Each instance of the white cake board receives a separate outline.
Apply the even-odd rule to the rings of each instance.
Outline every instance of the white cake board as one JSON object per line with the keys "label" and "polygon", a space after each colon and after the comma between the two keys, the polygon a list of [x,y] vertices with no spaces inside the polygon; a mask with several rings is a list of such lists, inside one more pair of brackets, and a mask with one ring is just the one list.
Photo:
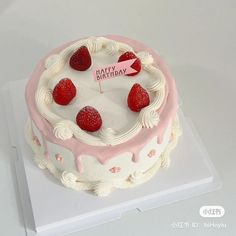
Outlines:
{"label": "white cake board", "polygon": [[8,83],[4,91],[6,103],[6,110],[12,147],[16,147],[17,155],[15,162],[18,184],[25,221],[27,235],[50,236],[61,235],[85,229],[120,218],[127,211],[135,209],[143,211],[161,206],[202,194],[218,189],[221,185],[219,178],[196,132],[187,118],[180,114],[181,123],[183,130],[183,135],[180,139],[177,148],[172,152],[171,159],[171,166],[166,170],[161,168],[152,180],[142,185],[133,188],[121,190],[115,190],[110,196],[103,198],[95,196],[87,192],[78,192],[64,187],[52,176],[46,171],[40,169],[32,162],[32,151],[25,141],[24,136],[24,127],[28,117],[28,113],[26,107],[24,97],[24,91],[27,80],[21,80]]}

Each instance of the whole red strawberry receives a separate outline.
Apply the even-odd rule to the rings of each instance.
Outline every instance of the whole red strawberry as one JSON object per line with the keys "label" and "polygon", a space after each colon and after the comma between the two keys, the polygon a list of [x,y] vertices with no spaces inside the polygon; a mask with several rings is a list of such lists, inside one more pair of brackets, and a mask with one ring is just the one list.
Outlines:
{"label": "whole red strawberry", "polygon": [[85,106],[85,107],[81,109],[78,113],[76,117],[76,121],[79,127],[83,130],[89,131],[92,132],[99,130],[102,125],[102,119],[98,111],[94,108],[90,106]]}
{"label": "whole red strawberry", "polygon": [[137,74],[141,71],[141,63],[140,59],[136,57],[136,56],[133,52],[129,51],[128,51],[126,52],[119,57],[118,62],[120,62],[133,59],[137,58],[135,62],[131,65],[131,68],[135,69],[138,72],[131,73],[126,75],[131,76],[133,76]]}
{"label": "whole red strawberry", "polygon": [[88,69],[91,66],[92,62],[90,54],[87,47],[85,46],[81,46],[71,57],[69,62],[71,67],[76,70],[80,71],[84,71]]}
{"label": "whole red strawberry", "polygon": [[66,78],[65,78],[61,80],[60,80],[58,84],[55,87],[52,94],[53,96],[54,101],[58,104],[62,105],[66,105],[70,103],[72,99],[76,96],[76,88],[72,81],[70,79]]}
{"label": "whole red strawberry", "polygon": [[150,101],[148,92],[139,84],[137,83],[135,83],[132,87],[129,93],[127,101],[128,105],[131,110],[135,112],[139,112],[141,109],[149,105]]}

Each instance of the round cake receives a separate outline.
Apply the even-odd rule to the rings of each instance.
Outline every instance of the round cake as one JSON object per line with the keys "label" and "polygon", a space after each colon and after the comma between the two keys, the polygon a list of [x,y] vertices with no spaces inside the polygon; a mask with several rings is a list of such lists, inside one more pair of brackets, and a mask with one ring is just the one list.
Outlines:
{"label": "round cake", "polygon": [[171,151],[176,145],[181,132],[177,113],[178,109],[178,102],[175,82],[165,63],[156,52],[139,42],[128,38],[112,35],[101,37],[90,37],[81,39],[77,41],[68,43],[54,50],[39,62],[26,87],[26,101],[29,112],[29,120],[26,126],[26,138],[34,153],[34,160],[40,168],[49,170],[65,186],[77,190],[89,190],[100,196],[106,196],[115,188],[125,188],[132,187],[145,182],[155,175],[160,167],[168,167],[170,162],[169,156]]}

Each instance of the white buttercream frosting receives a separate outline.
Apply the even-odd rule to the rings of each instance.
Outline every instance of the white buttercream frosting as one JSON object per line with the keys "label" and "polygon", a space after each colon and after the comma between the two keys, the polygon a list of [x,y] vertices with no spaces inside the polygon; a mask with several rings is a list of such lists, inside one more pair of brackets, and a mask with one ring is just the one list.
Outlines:
{"label": "white buttercream frosting", "polygon": [[144,173],[140,171],[136,171],[134,172],[130,175],[129,180],[132,182],[136,182],[136,181],[141,179],[144,175]]}
{"label": "white buttercream frosting", "polygon": [[68,187],[73,188],[75,184],[76,180],[77,182],[77,177],[72,173],[71,172],[63,171],[61,175],[61,180],[62,184],[63,184]]}
{"label": "white buttercream frosting", "polygon": [[45,68],[49,68],[50,67],[56,62],[59,60],[60,55],[56,54],[54,54],[50,56],[46,59],[45,64]]}
{"label": "white buttercream frosting", "polygon": [[143,124],[143,127],[148,128],[152,128],[157,125],[159,121],[159,117],[157,112],[154,110],[150,109],[150,111],[146,111],[145,109],[142,109],[140,113],[141,114],[140,118],[140,122]]}
{"label": "white buttercream frosting", "polygon": [[147,52],[138,52],[137,55],[138,58],[140,59],[143,66],[147,65],[151,65],[154,61],[153,57]]}
{"label": "white buttercream frosting", "polygon": [[69,125],[71,121],[63,120],[62,121],[55,124],[54,127],[54,133],[55,137],[59,138],[60,139],[65,140],[69,139],[73,137],[73,133],[71,127],[70,129],[70,125]]}
{"label": "white buttercream frosting", "polygon": [[118,43],[114,41],[111,41],[107,43],[106,48],[106,52],[111,55],[112,55],[116,54],[119,49],[119,43]]}
{"label": "white buttercream frosting", "polygon": [[44,104],[49,104],[53,102],[52,93],[51,89],[45,87],[41,87],[41,89],[40,87],[36,95],[36,102],[44,101],[46,103]]}
{"label": "white buttercream frosting", "polygon": [[91,53],[94,53],[99,51],[99,49],[100,51],[103,45],[103,42],[101,38],[99,37],[91,37],[87,39],[85,45]]}
{"label": "white buttercream frosting", "polygon": [[[135,114],[127,113],[128,108],[126,104],[118,111],[123,112],[129,117],[125,119],[134,123],[128,124],[121,128],[117,127],[117,122],[113,123],[109,116],[105,116],[105,125],[100,132],[90,133],[80,129],[75,122],[75,111],[78,111],[78,107],[92,104],[92,99],[95,95],[97,86],[95,82],[87,84],[88,79],[80,79],[79,84],[75,78],[73,81],[78,87],[82,87],[83,90],[79,90],[79,96],[84,93],[84,104],[82,96],[78,102],[76,101],[65,108],[54,105],[52,97],[52,90],[61,77],[74,76],[76,72],[70,71],[67,65],[69,58],[77,49],[83,45],[87,46],[94,61],[99,60],[104,66],[107,62],[106,57],[110,58],[116,61],[121,54],[127,51],[134,51],[129,45],[102,37],[91,37],[89,38],[80,40],[64,49],[58,54],[51,55],[45,62],[45,70],[41,75],[35,97],[36,104],[41,115],[51,123],[54,128],[54,133],[57,138],[64,140],[69,139],[73,136],[79,140],[90,145],[104,146],[107,145],[117,145],[128,141],[140,132],[142,128],[152,128],[158,124],[159,120],[157,111],[160,107],[164,100],[165,94],[165,78],[162,72],[157,68],[153,66],[153,57],[147,52],[136,52],[136,54],[141,60],[143,72],[133,78],[124,78],[126,81],[120,91],[128,95],[129,87],[131,84],[138,83],[137,78],[142,79],[146,85],[146,87],[152,98],[149,106],[142,109],[140,113]],[[110,97],[115,91],[109,92],[109,84],[114,83],[113,87],[122,83],[115,79],[113,80],[104,82],[104,89],[107,90],[103,93],[109,95],[104,101],[110,103],[113,101]],[[92,77],[92,68],[85,72],[81,72],[84,77]],[[119,99],[125,94],[115,94]],[[101,116],[103,117],[102,111],[106,108],[105,104],[101,109]],[[120,116],[125,121],[121,114],[117,112],[116,116]],[[117,105],[115,100],[114,107],[114,113]],[[110,126],[105,126],[110,119]],[[86,90],[92,95],[88,97]],[[66,109],[68,109],[70,116],[67,115]]]}
{"label": "white buttercream frosting", "polygon": [[111,128],[102,128],[101,132],[100,130],[100,135],[99,135],[103,142],[109,145],[113,143],[114,142],[115,134],[116,132]]}

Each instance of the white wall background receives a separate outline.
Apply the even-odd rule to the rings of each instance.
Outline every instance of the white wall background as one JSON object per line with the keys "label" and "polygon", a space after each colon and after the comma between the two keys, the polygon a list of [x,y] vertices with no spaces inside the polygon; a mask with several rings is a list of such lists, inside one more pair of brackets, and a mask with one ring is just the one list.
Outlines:
{"label": "white wall background", "polygon": [[[0,86],[9,81],[24,79],[29,76],[38,60],[53,48],[67,41],[90,35],[119,34],[137,39],[158,50],[169,65],[176,79],[180,94],[183,101],[183,110],[194,122],[223,181],[223,188],[219,191],[143,213],[130,212],[120,220],[82,232],[78,235],[150,235],[232,235],[236,234],[235,226],[236,208],[234,203],[236,196],[235,186],[236,146],[236,72],[236,1],[204,0],[161,1],[149,0],[143,1],[133,0],[105,1],[47,0],[34,1],[26,0],[0,0]],[[11,163],[11,152],[3,114],[1,111],[0,134],[0,235],[20,236],[24,234],[19,206],[14,188],[15,180]],[[180,221],[197,222],[206,222],[197,214],[201,205],[222,205],[227,212],[223,218],[215,220],[216,223],[227,223],[227,229],[172,229],[171,223]]]}

